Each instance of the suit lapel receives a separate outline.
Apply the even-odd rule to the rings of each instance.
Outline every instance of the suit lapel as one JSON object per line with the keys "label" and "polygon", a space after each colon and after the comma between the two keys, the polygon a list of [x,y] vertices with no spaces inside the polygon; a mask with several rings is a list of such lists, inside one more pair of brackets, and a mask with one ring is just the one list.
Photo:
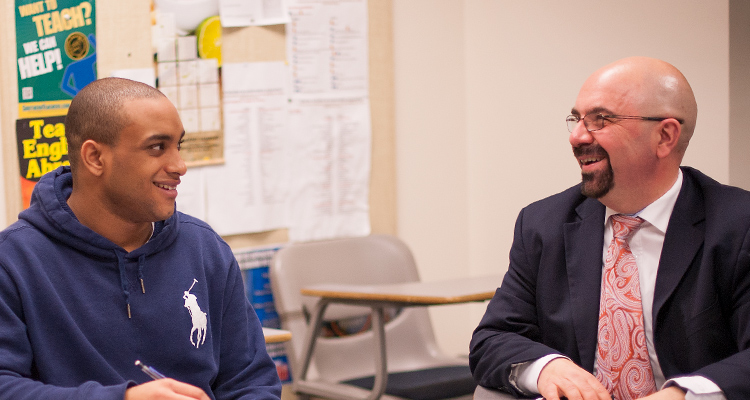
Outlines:
{"label": "suit lapel", "polygon": [[[597,342],[599,305],[600,299],[605,208],[598,200],[586,199],[576,210],[579,220],[564,225],[564,237],[566,264],[572,310],[573,323],[582,367],[593,372]],[[656,330],[656,316],[672,294],[701,247],[704,240],[703,222],[705,218],[705,209],[700,190],[688,171],[683,170],[684,181],[669,222],[658,269],[655,290],[652,319]]]}
{"label": "suit lapel", "polygon": [[705,237],[702,223],[705,218],[705,209],[702,196],[690,175],[683,170],[684,181],[669,222],[660,258],[656,281],[652,317],[655,329],[656,317],[667,300],[672,294],[698,252],[701,248]]}
{"label": "suit lapel", "polygon": [[593,372],[598,328],[599,301],[601,288],[602,261],[605,207],[598,200],[586,199],[576,210],[580,219],[564,225],[564,236],[566,265],[571,299],[573,322],[582,367]]}

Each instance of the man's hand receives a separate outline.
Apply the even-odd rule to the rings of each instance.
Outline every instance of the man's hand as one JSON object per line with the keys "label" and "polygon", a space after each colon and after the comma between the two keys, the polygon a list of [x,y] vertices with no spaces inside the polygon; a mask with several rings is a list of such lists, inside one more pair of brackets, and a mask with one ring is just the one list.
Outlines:
{"label": "man's hand", "polygon": [[147,383],[132,387],[126,390],[124,400],[210,400],[203,390],[197,387],[171,379],[159,379]]}
{"label": "man's hand", "polygon": [[565,396],[569,400],[611,400],[611,397],[602,384],[590,373],[581,368],[567,358],[556,358],[548,363],[541,371],[537,384],[539,392],[546,400],[559,400],[560,396]]}
{"label": "man's hand", "polygon": [[646,397],[641,398],[644,400],[685,400],[685,392],[680,388],[675,386],[671,386]]}

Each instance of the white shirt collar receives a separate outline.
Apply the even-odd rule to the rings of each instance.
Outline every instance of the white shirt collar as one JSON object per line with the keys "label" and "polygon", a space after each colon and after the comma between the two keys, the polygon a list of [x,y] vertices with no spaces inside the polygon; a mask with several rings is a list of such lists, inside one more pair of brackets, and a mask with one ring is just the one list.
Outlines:
{"label": "white shirt collar", "polygon": [[[683,180],[683,172],[678,168],[678,175],[676,180],[672,187],[663,195],[640,211],[632,215],[640,217],[652,225],[664,234],[666,233],[667,227],[675,204],[680,192]],[[607,207],[604,222],[606,226],[611,215],[619,213]]]}

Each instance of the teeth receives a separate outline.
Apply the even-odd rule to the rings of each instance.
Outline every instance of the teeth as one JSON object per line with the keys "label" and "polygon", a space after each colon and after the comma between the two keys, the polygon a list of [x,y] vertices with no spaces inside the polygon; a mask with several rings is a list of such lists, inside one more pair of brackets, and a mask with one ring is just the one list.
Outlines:
{"label": "teeth", "polygon": [[600,161],[600,159],[598,158],[590,158],[588,159],[582,159],[581,158],[580,163],[585,165],[596,162]]}
{"label": "teeth", "polygon": [[157,187],[169,190],[175,190],[176,188],[176,186],[171,186],[155,183],[155,184]]}

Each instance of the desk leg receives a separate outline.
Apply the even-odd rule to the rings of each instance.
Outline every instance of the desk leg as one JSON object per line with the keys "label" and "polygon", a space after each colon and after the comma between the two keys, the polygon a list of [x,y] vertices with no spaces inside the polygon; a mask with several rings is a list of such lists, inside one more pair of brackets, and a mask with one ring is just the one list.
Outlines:
{"label": "desk leg", "polygon": [[299,373],[298,377],[300,381],[305,381],[318,335],[322,326],[323,315],[329,303],[326,299],[320,299],[315,306],[315,312],[309,326],[305,340],[304,351],[304,356]]}
{"label": "desk leg", "polygon": [[373,400],[378,399],[382,396],[386,389],[388,376],[387,369],[386,344],[384,326],[384,306],[372,305],[372,328],[375,344],[375,375],[373,388],[368,400]]}
{"label": "desk leg", "polygon": [[[304,345],[304,355],[299,372],[294,380],[294,390],[303,393],[315,395],[330,396],[334,398],[350,398],[349,396],[338,394],[335,389],[316,389],[306,383],[307,375],[318,336],[321,329],[324,313],[331,301],[322,299],[316,304],[313,317],[310,322]],[[365,400],[378,400],[385,392],[388,377],[387,368],[384,310],[384,306],[372,305],[372,326],[375,356],[375,375],[373,387]]]}

